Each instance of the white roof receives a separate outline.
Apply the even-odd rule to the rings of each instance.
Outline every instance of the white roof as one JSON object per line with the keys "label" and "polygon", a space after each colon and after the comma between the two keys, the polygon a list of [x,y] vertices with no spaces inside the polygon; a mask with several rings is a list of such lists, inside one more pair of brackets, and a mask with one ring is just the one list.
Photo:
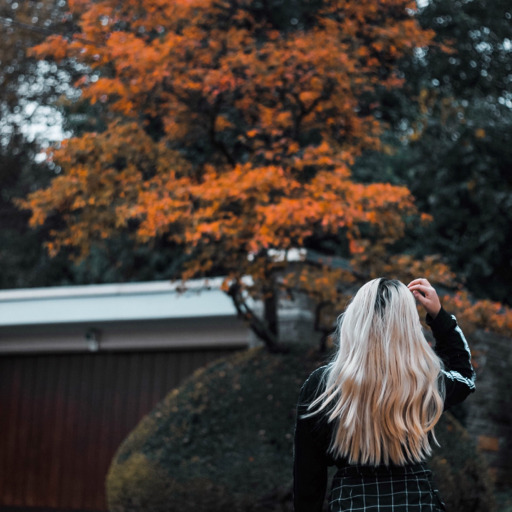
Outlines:
{"label": "white roof", "polygon": [[202,317],[236,316],[236,310],[231,300],[220,288],[222,277],[208,280],[194,280],[186,283],[186,290],[182,291],[182,284],[165,281],[138,283],[74,286],[9,290],[0,291],[0,326],[59,324],[87,322],[106,322],[142,320],[155,320]]}

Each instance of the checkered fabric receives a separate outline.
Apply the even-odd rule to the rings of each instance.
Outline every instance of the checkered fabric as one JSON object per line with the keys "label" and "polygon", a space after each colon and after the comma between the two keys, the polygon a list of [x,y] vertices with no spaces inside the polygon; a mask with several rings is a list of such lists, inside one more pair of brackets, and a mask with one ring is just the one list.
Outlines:
{"label": "checkered fabric", "polygon": [[329,512],[355,512],[362,511],[385,512],[437,512],[446,511],[445,507],[431,481],[431,472],[421,464],[389,468],[383,467],[373,467],[350,466],[340,469],[334,477],[329,502]]}

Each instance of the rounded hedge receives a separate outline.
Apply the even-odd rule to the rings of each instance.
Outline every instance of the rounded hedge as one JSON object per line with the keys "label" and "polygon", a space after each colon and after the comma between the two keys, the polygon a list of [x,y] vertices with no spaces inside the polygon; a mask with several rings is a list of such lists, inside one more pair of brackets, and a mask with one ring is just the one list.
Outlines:
{"label": "rounded hedge", "polygon": [[[145,417],[123,443],[114,458],[107,476],[107,498],[110,512],[169,512],[282,511],[291,510],[292,466],[292,448],[297,396],[302,384],[312,370],[322,364],[318,354],[298,345],[285,354],[270,354],[262,349],[252,349],[215,362],[198,371],[179,388],[174,390]],[[464,429],[447,413],[435,431],[442,446],[430,462],[442,496],[450,512],[491,512],[493,508],[492,490],[486,467]]]}

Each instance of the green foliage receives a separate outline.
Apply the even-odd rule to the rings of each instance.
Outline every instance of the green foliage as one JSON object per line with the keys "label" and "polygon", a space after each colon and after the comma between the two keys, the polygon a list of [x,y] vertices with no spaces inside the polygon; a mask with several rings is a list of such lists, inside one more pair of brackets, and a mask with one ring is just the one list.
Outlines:
{"label": "green foliage", "polygon": [[512,247],[509,242],[512,236],[512,96],[509,91],[512,78],[512,48],[510,41],[512,10],[509,0],[462,1],[458,0],[431,0],[418,16],[421,25],[435,30],[437,43],[446,47],[435,46],[402,61],[402,73],[407,79],[404,89],[383,93],[381,117],[391,123],[392,131],[384,138],[389,150],[387,155],[377,154],[367,155],[356,166],[354,174],[364,181],[388,179],[394,183],[407,185],[417,200],[418,208],[434,217],[429,227],[415,226],[409,239],[401,245],[413,245],[416,256],[428,253],[441,253],[456,273],[465,279],[468,289],[479,296],[512,304],[509,291],[512,284]]}
{"label": "green foliage", "polygon": [[[170,502],[174,490],[173,486],[169,484],[168,474],[160,467],[156,464],[150,461],[141,453],[136,453],[125,462],[122,471],[112,476],[109,481],[110,489],[110,493],[120,497],[124,505],[120,508],[115,506],[110,510],[114,511],[159,510],[166,510],[166,504]],[[139,492],[133,494],[133,488],[137,488]]]}
{"label": "green foliage", "polygon": [[29,213],[17,209],[13,201],[16,197],[20,197],[40,186],[46,186],[54,173],[46,165],[34,163],[34,157],[37,151],[37,144],[27,141],[20,132],[11,134],[0,146],[0,266],[2,270],[0,277],[0,288],[14,288],[28,286],[44,286],[65,278],[69,267],[64,254],[52,261],[42,247],[50,222],[44,227],[32,230],[28,226]]}
{"label": "green foliage", "polygon": [[[2,33],[2,45],[0,49],[0,115],[0,127],[1,143],[4,144],[29,123],[46,122],[48,117],[52,118],[56,113],[55,109],[45,110],[43,115],[39,115],[38,108],[53,106],[58,97],[69,88],[69,83],[73,78],[70,73],[72,68],[68,65],[60,68],[48,64],[42,65],[35,59],[27,57],[27,49],[43,40],[48,30],[65,31],[69,26],[64,15],[65,2],[58,0],[41,0],[37,2],[15,2],[11,0],[0,0],[0,29]],[[50,126],[55,119],[50,119]]]}
{"label": "green foliage", "polygon": [[445,414],[436,428],[436,435],[441,446],[434,451],[434,455],[428,464],[433,471],[434,479],[448,511],[461,511],[470,512],[495,510],[494,498],[491,492],[492,484],[484,462],[482,456],[478,454],[474,443],[465,429],[449,414]]}
{"label": "green foliage", "polygon": [[[301,384],[313,369],[323,363],[316,352],[306,352],[305,347],[295,347],[287,354],[272,355],[260,349],[243,352],[229,358],[220,360],[197,372],[178,389],[173,391],[141,422],[120,447],[112,463],[107,479],[107,493],[110,510],[114,512],[139,511],[229,511],[291,510],[292,458],[295,406]],[[442,448],[431,463],[439,478],[439,487],[452,512],[489,512],[493,510],[491,490],[485,467],[464,430],[448,415],[437,429]],[[139,509],[133,504],[147,496],[154,496]],[[168,497],[162,507],[162,496]]]}

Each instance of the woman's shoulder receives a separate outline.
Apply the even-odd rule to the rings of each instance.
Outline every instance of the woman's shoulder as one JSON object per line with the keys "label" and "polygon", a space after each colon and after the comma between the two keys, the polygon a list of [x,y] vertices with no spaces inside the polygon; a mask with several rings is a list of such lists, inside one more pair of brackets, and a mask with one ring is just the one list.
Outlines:
{"label": "woman's shoulder", "polygon": [[318,368],[311,373],[302,386],[300,396],[302,401],[310,402],[319,394],[324,386],[326,376],[329,365],[325,365]]}
{"label": "woman's shoulder", "polygon": [[304,387],[305,386],[317,385],[324,380],[327,374],[328,368],[329,370],[329,365],[324,365],[314,370],[308,377],[304,383]]}

